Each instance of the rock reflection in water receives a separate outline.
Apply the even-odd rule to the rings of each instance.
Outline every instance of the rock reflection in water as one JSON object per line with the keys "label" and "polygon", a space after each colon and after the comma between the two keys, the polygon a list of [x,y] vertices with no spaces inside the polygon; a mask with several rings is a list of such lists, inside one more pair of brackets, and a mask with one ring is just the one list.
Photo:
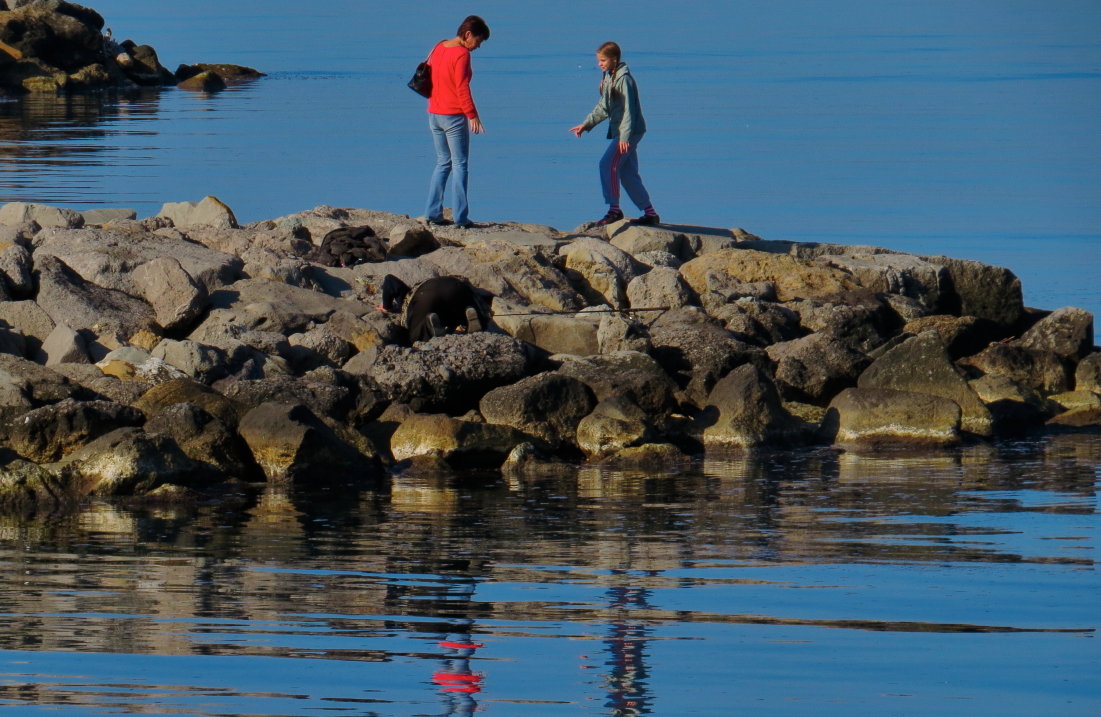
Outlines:
{"label": "rock reflection in water", "polygon": [[[493,703],[529,714],[592,712],[613,715],[678,714],[702,694],[727,694],[735,680],[732,655],[752,650],[736,673],[753,675],[757,690],[799,690],[783,677],[785,657],[763,657],[778,645],[847,645],[848,670],[881,669],[882,634],[899,635],[889,658],[897,663],[896,679],[929,696],[937,689],[910,673],[925,635],[1034,635],[1033,641],[1058,639],[1065,675],[1025,657],[1040,641],[1015,654],[974,638],[960,654],[997,662],[1018,653],[1014,669],[1029,668],[1037,695],[1099,660],[1091,636],[1098,622],[1082,598],[1096,587],[1094,555],[1098,545],[1096,498],[1101,435],[1004,443],[932,455],[859,455],[822,451],[708,459],[663,475],[584,468],[571,475],[466,484],[454,475],[397,479],[392,491],[319,499],[266,490],[256,498],[192,509],[124,509],[101,503],[67,515],[2,518],[0,704],[121,704],[106,694],[128,665],[148,684],[120,710],[175,709],[194,714],[263,713],[260,694],[275,701],[275,713],[382,702],[385,714],[467,714]],[[80,688],[64,677],[72,655],[115,655],[109,663],[82,663]],[[831,681],[837,659],[808,666],[805,685]],[[309,658],[333,665],[323,680],[285,658]],[[244,679],[232,659],[249,658],[264,676]],[[960,643],[936,661],[951,672]],[[187,658],[186,676],[159,659]],[[873,699],[854,683],[842,699]],[[925,662],[919,674],[941,673]],[[882,700],[882,686],[866,686]]]}

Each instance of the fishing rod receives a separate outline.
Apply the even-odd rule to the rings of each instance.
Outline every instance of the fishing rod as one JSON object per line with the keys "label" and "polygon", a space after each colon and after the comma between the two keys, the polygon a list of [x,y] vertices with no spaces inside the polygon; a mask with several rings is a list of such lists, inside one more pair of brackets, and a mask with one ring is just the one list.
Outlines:
{"label": "fishing rod", "polygon": [[493,317],[538,316],[565,315],[590,314],[601,313],[623,313],[667,311],[673,307],[647,307],[645,308],[607,309],[598,309],[579,311],[570,311],[566,310],[556,311],[527,312],[513,313],[492,313]]}

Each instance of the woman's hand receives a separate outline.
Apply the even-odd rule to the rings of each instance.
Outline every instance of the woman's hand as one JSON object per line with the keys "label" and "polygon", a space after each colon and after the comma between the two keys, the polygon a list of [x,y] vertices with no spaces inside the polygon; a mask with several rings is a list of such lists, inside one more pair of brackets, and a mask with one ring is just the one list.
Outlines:
{"label": "woman's hand", "polygon": [[577,137],[581,137],[582,133],[586,131],[583,125],[576,125],[578,126],[571,127],[568,131],[572,133]]}
{"label": "woman's hand", "polygon": [[469,120],[469,125],[470,131],[474,134],[481,134],[485,132],[484,126],[479,118],[476,117]]}

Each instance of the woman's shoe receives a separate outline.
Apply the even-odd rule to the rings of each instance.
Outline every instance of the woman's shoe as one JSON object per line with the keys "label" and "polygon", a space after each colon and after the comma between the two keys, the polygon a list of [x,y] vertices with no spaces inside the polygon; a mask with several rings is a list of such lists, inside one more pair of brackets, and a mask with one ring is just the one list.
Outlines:
{"label": "woman's shoe", "polygon": [[596,226],[605,226],[624,219],[624,215],[622,211],[609,210],[605,216],[593,223]]}
{"label": "woman's shoe", "polygon": [[452,221],[443,217],[437,218],[428,218],[426,222],[430,225],[447,226],[454,224]]}
{"label": "woman's shoe", "polygon": [[644,215],[633,220],[631,223],[635,225],[650,226],[654,226],[660,224],[660,216],[656,214],[651,215]]}

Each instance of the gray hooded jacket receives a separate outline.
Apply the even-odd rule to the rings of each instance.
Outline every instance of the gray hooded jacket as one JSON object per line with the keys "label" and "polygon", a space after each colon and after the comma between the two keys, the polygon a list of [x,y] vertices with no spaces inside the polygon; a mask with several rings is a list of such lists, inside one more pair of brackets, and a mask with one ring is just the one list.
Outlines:
{"label": "gray hooded jacket", "polygon": [[645,133],[646,127],[636,84],[625,63],[620,62],[613,71],[604,73],[600,87],[600,100],[581,125],[586,131],[590,130],[605,119],[609,120],[607,138],[629,141],[639,138]]}

